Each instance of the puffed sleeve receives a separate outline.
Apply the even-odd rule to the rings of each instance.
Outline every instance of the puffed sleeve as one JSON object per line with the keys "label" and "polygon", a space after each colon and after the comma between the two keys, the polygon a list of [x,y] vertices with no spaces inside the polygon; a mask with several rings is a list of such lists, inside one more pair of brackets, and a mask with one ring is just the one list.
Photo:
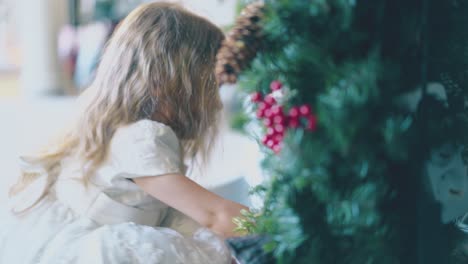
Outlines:
{"label": "puffed sleeve", "polygon": [[183,173],[183,164],[180,144],[178,138],[171,128],[161,123],[149,120],[140,120],[140,121],[118,129],[113,136],[110,147],[110,152],[111,158],[118,172],[116,176],[129,179],[133,178],[149,176],[155,176],[178,173]]}

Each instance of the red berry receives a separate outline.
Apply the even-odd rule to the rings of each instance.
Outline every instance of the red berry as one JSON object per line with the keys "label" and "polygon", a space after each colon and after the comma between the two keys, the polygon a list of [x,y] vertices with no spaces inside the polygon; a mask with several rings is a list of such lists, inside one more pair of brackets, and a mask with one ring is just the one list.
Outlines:
{"label": "red berry", "polygon": [[274,130],[279,133],[284,133],[285,129],[285,127],[281,124],[277,124],[274,126]]}
{"label": "red berry", "polygon": [[317,128],[317,117],[314,115],[310,115],[307,119],[306,129],[309,131],[315,131]]}
{"label": "red berry", "polygon": [[272,111],[270,110],[272,109],[266,109],[264,113],[264,117],[267,118],[271,118],[273,115]]}
{"label": "red berry", "polygon": [[272,149],[273,149],[273,151],[277,154],[281,151],[282,145],[281,144],[277,144],[275,145],[274,145]]}
{"label": "red berry", "polygon": [[275,115],[283,114],[283,110],[281,106],[275,105],[271,107],[272,114]]}
{"label": "red berry", "polygon": [[289,127],[294,128],[298,128],[300,124],[299,121],[300,120],[296,117],[297,118],[290,118],[288,124]]}
{"label": "red berry", "polygon": [[277,115],[273,117],[273,123],[277,124],[281,124],[284,125],[285,123],[285,117],[281,115]]}
{"label": "red berry", "polygon": [[272,107],[264,102],[260,102],[258,105],[258,109],[263,109],[261,110],[270,109],[268,108]]}
{"label": "red berry", "polygon": [[271,137],[271,136],[275,135],[276,132],[275,131],[272,127],[268,127],[270,128],[267,128],[267,135],[270,139]]}
{"label": "red berry", "polygon": [[263,122],[266,127],[271,127],[273,123],[271,119],[267,118],[263,120]]}
{"label": "red berry", "polygon": [[263,100],[262,96],[263,97],[261,92],[256,92],[252,94],[251,95],[251,101],[253,102],[257,102],[255,103],[261,102],[262,98]]}
{"label": "red berry", "polygon": [[272,106],[277,103],[276,102],[275,98],[270,95],[267,95],[264,99],[264,103],[266,103],[268,105]]}
{"label": "red berry", "polygon": [[302,116],[306,116],[310,114],[311,112],[311,107],[308,105],[302,105],[301,107],[300,105],[299,111]]}
{"label": "red berry", "polygon": [[264,117],[265,115],[265,110],[260,108],[258,110],[257,108],[256,115],[258,119],[259,117],[259,119]]}
{"label": "red berry", "polygon": [[268,140],[269,140],[271,139],[267,136],[265,136],[262,138],[262,142],[265,146],[267,144]]}
{"label": "red berry", "polygon": [[282,142],[284,138],[284,134],[282,133],[277,133],[279,134],[275,134],[273,137],[273,140],[278,143]]}
{"label": "red berry", "polygon": [[270,87],[272,91],[280,90],[282,87],[282,83],[280,81],[276,80],[272,82],[271,81]]}
{"label": "red berry", "polygon": [[270,140],[267,140],[266,145],[267,147],[272,148],[276,145],[275,143],[272,139],[268,139]]}
{"label": "red berry", "polygon": [[292,107],[289,111],[289,115],[291,118],[295,118],[299,116],[299,108],[297,107]]}

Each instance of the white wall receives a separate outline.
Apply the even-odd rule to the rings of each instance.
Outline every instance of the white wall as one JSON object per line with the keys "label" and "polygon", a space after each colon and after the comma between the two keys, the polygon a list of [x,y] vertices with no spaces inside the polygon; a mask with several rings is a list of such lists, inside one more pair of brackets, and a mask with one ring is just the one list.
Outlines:
{"label": "white wall", "polygon": [[219,26],[225,26],[229,25],[234,22],[235,15],[235,11],[237,0],[181,0],[177,1],[177,0],[173,2],[180,2],[189,9],[198,14],[206,17],[211,21]]}

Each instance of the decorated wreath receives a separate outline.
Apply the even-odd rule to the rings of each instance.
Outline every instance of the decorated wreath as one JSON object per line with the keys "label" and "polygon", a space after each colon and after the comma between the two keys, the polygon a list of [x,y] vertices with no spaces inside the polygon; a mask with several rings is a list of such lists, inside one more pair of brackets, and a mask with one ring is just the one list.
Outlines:
{"label": "decorated wreath", "polygon": [[[249,97],[242,125],[255,123],[263,127],[263,137],[256,138],[264,146],[265,158],[261,164],[268,177],[263,184],[254,191],[264,197],[265,205],[259,212],[247,213],[238,225],[253,235],[252,240],[231,241],[232,245],[244,252],[261,246],[262,254],[247,254],[254,263],[267,263],[274,260],[257,256],[273,256],[276,263],[336,263],[353,264],[376,263],[448,263],[447,257],[456,245],[450,243],[448,223],[461,217],[468,212],[465,189],[451,186],[447,177],[459,177],[457,173],[448,174],[442,171],[456,160],[462,161],[458,166],[464,169],[461,181],[466,179],[466,148],[468,141],[468,32],[465,25],[468,20],[468,0],[268,0],[247,4],[218,53],[217,75],[220,84],[238,84],[239,89]],[[449,208],[452,200],[461,205],[455,211]],[[439,231],[442,236],[430,236]]]}

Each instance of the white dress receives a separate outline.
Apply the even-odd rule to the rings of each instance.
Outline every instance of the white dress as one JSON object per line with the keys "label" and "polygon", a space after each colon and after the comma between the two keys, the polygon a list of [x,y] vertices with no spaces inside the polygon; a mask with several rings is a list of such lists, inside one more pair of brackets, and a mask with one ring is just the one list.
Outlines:
{"label": "white dress", "polygon": [[[19,217],[8,214],[0,219],[0,264],[12,264],[97,263],[101,264],[154,263],[174,264],[179,263],[222,264],[231,262],[230,254],[223,241],[207,229],[198,227],[195,223],[144,192],[129,179],[138,177],[156,176],[172,173],[185,172],[180,153],[180,145],[174,133],[168,126],[149,120],[142,120],[118,129],[111,140],[108,157],[105,163],[98,168],[90,186],[86,188],[76,179],[81,173],[80,163],[70,157],[63,161],[60,175],[49,196],[25,215]],[[33,183],[15,203],[16,205],[34,198],[45,182],[45,176]],[[30,170],[42,169],[28,165]]]}

